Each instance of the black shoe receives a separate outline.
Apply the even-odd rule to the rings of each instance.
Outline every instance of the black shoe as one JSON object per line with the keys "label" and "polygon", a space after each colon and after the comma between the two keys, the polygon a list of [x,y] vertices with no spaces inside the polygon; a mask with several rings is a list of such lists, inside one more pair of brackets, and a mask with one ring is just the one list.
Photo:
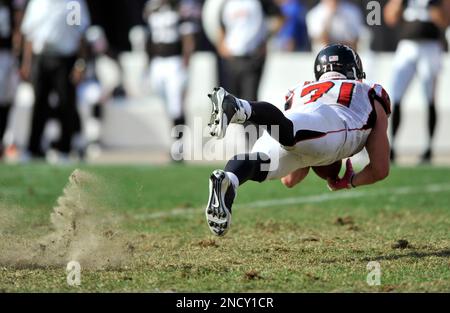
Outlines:
{"label": "black shoe", "polygon": [[390,153],[390,159],[391,163],[395,163],[396,156],[395,152],[393,148],[391,148]]}
{"label": "black shoe", "polygon": [[120,86],[115,87],[112,92],[113,98],[125,98],[127,96],[125,88],[122,85],[118,85]]}
{"label": "black shoe", "polygon": [[211,99],[212,105],[212,110],[210,124],[209,122],[211,136],[221,139],[225,137],[227,128],[230,123],[237,123],[241,124],[245,122],[248,118],[245,112],[245,110],[240,101],[232,95],[226,92],[224,88],[220,87],[214,89],[213,93],[207,96]]}
{"label": "black shoe", "polygon": [[424,153],[421,158],[421,164],[430,164],[431,162],[432,156],[432,152],[431,148],[428,148]]}
{"label": "black shoe", "polygon": [[210,177],[209,190],[209,200],[205,212],[208,225],[212,233],[217,236],[224,236],[229,230],[231,223],[232,205],[236,195],[235,188],[225,172],[221,170],[215,170]]}

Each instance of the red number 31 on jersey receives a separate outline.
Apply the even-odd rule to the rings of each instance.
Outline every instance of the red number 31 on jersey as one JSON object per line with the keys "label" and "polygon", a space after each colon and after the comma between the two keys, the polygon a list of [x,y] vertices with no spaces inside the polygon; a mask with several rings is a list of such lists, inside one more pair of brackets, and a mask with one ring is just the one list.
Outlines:
{"label": "red number 31 on jersey", "polygon": [[[304,87],[302,90],[301,96],[302,98],[308,95],[312,96],[309,101],[305,102],[305,105],[311,103],[315,102],[322,97],[332,89],[335,85],[335,83],[331,81],[327,81],[315,84]],[[341,86],[338,99],[337,98],[337,103],[347,107],[350,105],[352,98],[355,85],[354,83],[344,82]]]}

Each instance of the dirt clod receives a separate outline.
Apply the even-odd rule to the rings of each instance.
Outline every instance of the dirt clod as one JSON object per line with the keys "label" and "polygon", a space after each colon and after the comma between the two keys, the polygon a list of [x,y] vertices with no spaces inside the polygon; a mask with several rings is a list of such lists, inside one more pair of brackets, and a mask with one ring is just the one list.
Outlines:
{"label": "dirt clod", "polygon": [[335,220],[334,224],[337,225],[341,226],[348,225],[352,225],[354,224],[354,220],[353,219],[351,216],[348,216],[344,217],[339,217]]}
{"label": "dirt clod", "polygon": [[262,278],[259,273],[259,272],[255,270],[251,270],[245,273],[245,278],[248,280],[255,280],[260,279]]}
{"label": "dirt clod", "polygon": [[197,245],[203,248],[212,247],[218,247],[218,245],[215,240],[211,239],[207,239],[209,240],[202,240],[197,243]]}
{"label": "dirt clod", "polygon": [[401,239],[396,242],[397,243],[392,244],[392,249],[403,249],[412,248],[411,244],[406,240],[405,239]]}

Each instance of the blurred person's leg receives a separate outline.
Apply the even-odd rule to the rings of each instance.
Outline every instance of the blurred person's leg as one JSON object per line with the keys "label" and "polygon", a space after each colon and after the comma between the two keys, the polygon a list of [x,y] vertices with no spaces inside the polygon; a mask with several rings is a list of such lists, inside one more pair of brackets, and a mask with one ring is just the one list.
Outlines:
{"label": "blurred person's leg", "polygon": [[391,138],[391,160],[395,161],[395,150],[394,146],[397,133],[401,123],[401,101],[415,74],[419,55],[419,47],[417,43],[409,40],[402,40],[399,44],[395,55],[393,72],[391,92],[393,104]]}
{"label": "blurred person's leg", "polygon": [[[165,98],[168,114],[171,120],[172,124],[177,130],[175,139],[180,141],[183,137],[183,127],[186,123],[185,112],[185,100],[188,76],[187,69],[183,66],[183,61],[181,57],[176,56],[174,57],[169,57],[164,60],[165,64],[164,87]],[[176,161],[181,161],[183,152],[183,148],[182,145],[178,147],[174,147],[173,156]]]}
{"label": "blurred person's leg", "polygon": [[183,65],[182,57],[171,57],[166,59],[166,70],[165,95],[167,108],[170,116],[175,126],[180,125],[184,125],[185,114],[184,110],[184,106],[187,83],[187,72]]}
{"label": "blurred person's leg", "polygon": [[0,51],[0,159],[3,153],[3,138],[6,130],[10,109],[12,105],[12,101],[14,96],[15,89],[12,85],[13,65],[13,57],[8,50],[3,50],[5,51]]}
{"label": "blurred person's leg", "polygon": [[224,59],[224,72],[225,72],[228,89],[227,90],[234,95],[240,98],[244,98],[241,96],[242,92],[241,84],[244,61],[243,63],[240,58],[233,57],[228,59]]}
{"label": "blurred person's leg", "polygon": [[49,110],[48,98],[52,87],[51,83],[52,81],[52,73],[45,61],[45,57],[36,55],[33,57],[34,61],[32,75],[32,83],[34,91],[35,99],[32,115],[31,123],[31,127],[28,148],[29,151],[33,157],[43,157],[45,154],[41,146],[42,137],[44,130],[44,128],[48,118]]}
{"label": "blurred person's leg", "polygon": [[216,60],[217,66],[216,64],[217,70],[217,77],[218,85],[221,86],[225,87],[228,91],[230,89],[228,83],[227,73],[226,66],[226,61],[217,54],[216,55]]}
{"label": "blurred person's leg", "polygon": [[423,44],[421,52],[421,58],[418,65],[418,73],[426,96],[428,107],[428,141],[426,149],[422,156],[422,162],[429,163],[432,156],[432,144],[437,122],[437,116],[435,102],[436,88],[438,76],[442,63],[442,54],[443,50],[440,42],[433,41],[431,42],[427,42]]}
{"label": "blurred person's leg", "polygon": [[71,75],[75,61],[75,57],[68,57],[66,58],[60,58],[60,63],[56,70],[53,78],[54,82],[54,86],[59,98],[59,109],[61,128],[61,136],[56,148],[61,152],[65,154],[70,153],[71,149],[72,139],[75,133],[77,122],[80,123],[80,120],[78,112],[76,108],[76,90],[75,86],[71,80]]}
{"label": "blurred person's leg", "polygon": [[117,86],[113,89],[112,94],[114,98],[122,98],[127,96],[125,88],[123,78],[124,80],[124,70],[123,65],[121,61],[121,52],[115,50],[108,54],[115,62],[119,71],[119,82]]}
{"label": "blurred person's leg", "polygon": [[262,55],[258,56],[254,56],[246,60],[246,64],[242,66],[244,72],[241,78],[241,84],[240,82],[242,92],[240,98],[249,100],[254,101],[258,101],[258,92],[263,72],[265,61],[265,57]]}
{"label": "blurred person's leg", "polygon": [[166,75],[165,73],[164,62],[163,58],[159,57],[156,57],[151,60],[149,70],[149,79],[150,87],[153,93],[160,97],[165,101],[164,77]]}
{"label": "blurred person's leg", "polygon": [[3,155],[4,149],[3,143],[3,139],[7,125],[8,121],[9,111],[10,113],[11,104],[9,103],[0,103],[0,160]]}
{"label": "blurred person's leg", "polygon": [[[257,101],[258,97],[258,92],[261,79],[265,62],[265,58],[262,54],[258,56],[254,56],[244,60],[246,61],[241,66],[242,71],[243,71],[240,82],[241,98],[246,99],[253,101]],[[246,131],[246,143],[250,146],[254,144],[254,142],[251,142],[249,134]],[[259,127],[256,127],[256,137],[258,138],[262,136],[262,131],[260,131]],[[246,127],[250,124],[256,125],[250,122],[244,124],[244,127]]]}

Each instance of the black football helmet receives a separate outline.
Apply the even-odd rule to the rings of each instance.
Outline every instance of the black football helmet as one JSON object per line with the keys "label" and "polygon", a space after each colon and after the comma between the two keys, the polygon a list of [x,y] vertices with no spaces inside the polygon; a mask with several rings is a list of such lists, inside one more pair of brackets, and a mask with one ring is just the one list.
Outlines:
{"label": "black football helmet", "polygon": [[350,80],[366,79],[366,75],[364,71],[360,57],[353,49],[345,45],[339,44],[333,44],[327,46],[320,51],[317,55],[314,66],[315,77],[318,81],[322,75],[329,72],[337,72],[343,75]]}

